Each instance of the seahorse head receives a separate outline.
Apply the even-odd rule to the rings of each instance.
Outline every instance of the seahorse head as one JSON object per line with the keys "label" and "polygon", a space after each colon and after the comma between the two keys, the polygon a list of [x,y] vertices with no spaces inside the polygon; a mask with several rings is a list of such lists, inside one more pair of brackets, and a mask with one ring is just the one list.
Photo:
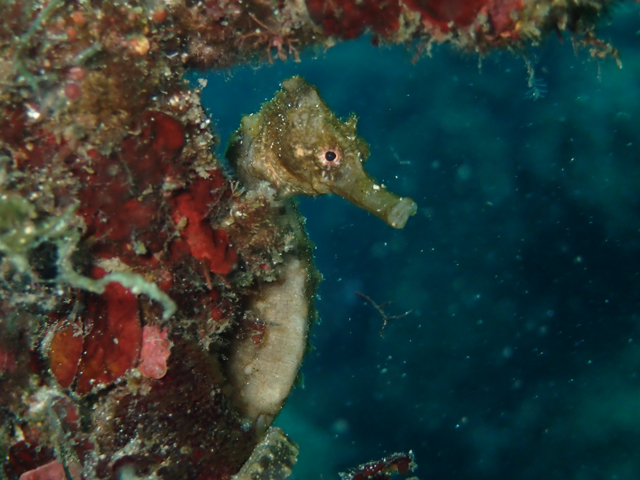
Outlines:
{"label": "seahorse head", "polygon": [[243,117],[241,128],[232,137],[227,155],[241,180],[250,188],[261,182],[269,182],[281,198],[301,194],[314,196],[329,193],[334,193],[378,216],[394,228],[403,228],[408,218],[416,213],[416,205],[411,199],[394,195],[372,179],[365,171],[364,164],[369,155],[368,143],[357,134],[357,117],[353,114],[345,121],[340,120],[323,101],[316,88],[301,77],[297,76],[282,82],[282,88],[271,101],[264,103],[259,113]]}

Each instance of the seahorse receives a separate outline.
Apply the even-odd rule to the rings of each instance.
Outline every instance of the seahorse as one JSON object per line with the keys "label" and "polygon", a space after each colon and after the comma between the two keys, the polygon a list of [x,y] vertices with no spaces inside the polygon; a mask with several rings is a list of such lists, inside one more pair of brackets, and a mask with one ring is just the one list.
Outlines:
{"label": "seahorse", "polygon": [[241,126],[232,136],[227,153],[227,157],[245,187],[256,190],[261,182],[267,182],[275,191],[276,197],[285,198],[297,195],[315,196],[330,193],[336,194],[379,217],[392,227],[401,229],[417,210],[415,202],[409,198],[396,196],[370,177],[363,167],[369,155],[368,143],[357,134],[357,117],[353,114],[345,121],[341,121],[320,97],[318,89],[299,76],[295,76],[282,82],[282,88],[271,101],[264,103],[260,112],[242,117]]}
{"label": "seahorse", "polygon": [[[303,194],[312,196],[335,193],[378,216],[394,228],[403,228],[409,217],[416,213],[416,203],[411,199],[394,195],[367,174],[363,165],[369,154],[368,144],[357,133],[355,115],[343,122],[332,112],[320,96],[316,88],[301,77],[297,76],[284,81],[281,90],[255,114],[244,116],[239,129],[232,135],[226,155],[242,187],[245,202],[267,203],[269,207],[269,223],[291,239],[277,267],[278,278],[257,278],[254,292],[247,300],[246,311],[265,326],[261,340],[241,335],[231,339],[225,364],[226,376],[232,387],[232,401],[245,422],[261,432],[266,430],[280,410],[296,379],[307,345],[308,330],[316,315],[314,304],[315,293],[320,277],[313,264],[311,244],[306,234],[303,221],[291,196]],[[235,222],[233,213],[228,222]]]}

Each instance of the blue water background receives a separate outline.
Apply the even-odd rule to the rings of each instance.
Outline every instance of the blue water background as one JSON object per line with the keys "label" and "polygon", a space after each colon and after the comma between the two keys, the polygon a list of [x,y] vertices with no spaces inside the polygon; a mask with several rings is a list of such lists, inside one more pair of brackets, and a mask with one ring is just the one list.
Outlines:
{"label": "blue water background", "polygon": [[[368,170],[392,191],[414,198],[420,209],[404,230],[397,231],[339,198],[302,199],[301,207],[315,250],[317,265],[324,276],[317,303],[322,320],[312,331],[313,350],[304,361],[304,388],[296,388],[277,421],[302,448],[294,479],[337,479],[337,472],[396,451],[414,450],[420,479],[638,480],[640,472],[640,217],[640,51],[637,47],[640,18],[637,5],[620,6],[611,22],[602,22],[600,34],[620,48],[624,69],[619,69],[613,60],[594,61],[583,48],[575,55],[570,36],[551,39],[526,53],[534,69],[539,100],[529,86],[527,67],[523,54],[497,53],[482,58],[441,47],[412,64],[413,51],[400,47],[372,47],[368,37],[303,55],[303,61],[197,74],[209,81],[202,98],[224,143],[243,115],[259,110],[261,102],[272,97],[283,79],[299,73],[318,86],[327,103],[342,117],[354,111],[360,118],[359,133],[372,144]],[[379,303],[393,300],[386,308],[391,315],[413,310],[409,316],[389,323],[382,338],[380,315],[354,294],[361,290]]]}

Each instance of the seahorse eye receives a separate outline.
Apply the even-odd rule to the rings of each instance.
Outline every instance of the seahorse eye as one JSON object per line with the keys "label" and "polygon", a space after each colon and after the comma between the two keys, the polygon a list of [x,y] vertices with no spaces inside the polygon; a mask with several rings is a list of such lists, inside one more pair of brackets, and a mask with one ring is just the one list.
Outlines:
{"label": "seahorse eye", "polygon": [[340,164],[342,160],[342,155],[339,149],[333,148],[326,148],[319,151],[317,157],[323,169],[330,169],[337,168]]}

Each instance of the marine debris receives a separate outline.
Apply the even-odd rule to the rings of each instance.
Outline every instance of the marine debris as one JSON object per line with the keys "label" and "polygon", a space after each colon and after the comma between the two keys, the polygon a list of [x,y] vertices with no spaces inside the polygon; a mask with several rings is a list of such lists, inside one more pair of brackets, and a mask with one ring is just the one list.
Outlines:
{"label": "marine debris", "polygon": [[[594,24],[613,2],[590,0],[578,3],[549,1],[327,0],[237,1],[233,0],[84,2],[77,0],[10,0],[0,2],[0,406],[0,478],[116,478],[120,475],[170,479],[244,479],[260,452],[276,448],[283,463],[269,467],[270,478],[286,478],[296,455],[295,445],[269,426],[289,392],[306,347],[306,332],[315,315],[312,301],[318,280],[303,225],[289,195],[337,192],[400,229],[415,210],[413,202],[377,188],[360,168],[368,149],[355,133],[355,118],[342,122],[327,113],[315,89],[301,79],[291,79],[263,113],[243,122],[243,139],[287,94],[322,105],[323,118],[330,118],[335,142],[296,147],[281,159],[301,158],[321,165],[303,182],[263,177],[251,162],[238,162],[238,174],[246,189],[226,174],[213,152],[218,141],[200,104],[200,90],[184,82],[188,68],[219,68],[250,61],[297,58],[306,47],[325,47],[372,30],[377,41],[404,43],[426,51],[433,42],[450,42],[464,49],[482,52],[495,47],[519,47],[540,40],[547,32],[567,30],[599,56],[617,53],[594,36]],[[288,321],[286,329],[275,321],[285,310]],[[278,355],[284,343],[292,348],[286,356]],[[355,177],[341,173],[347,167],[355,170]]]}

